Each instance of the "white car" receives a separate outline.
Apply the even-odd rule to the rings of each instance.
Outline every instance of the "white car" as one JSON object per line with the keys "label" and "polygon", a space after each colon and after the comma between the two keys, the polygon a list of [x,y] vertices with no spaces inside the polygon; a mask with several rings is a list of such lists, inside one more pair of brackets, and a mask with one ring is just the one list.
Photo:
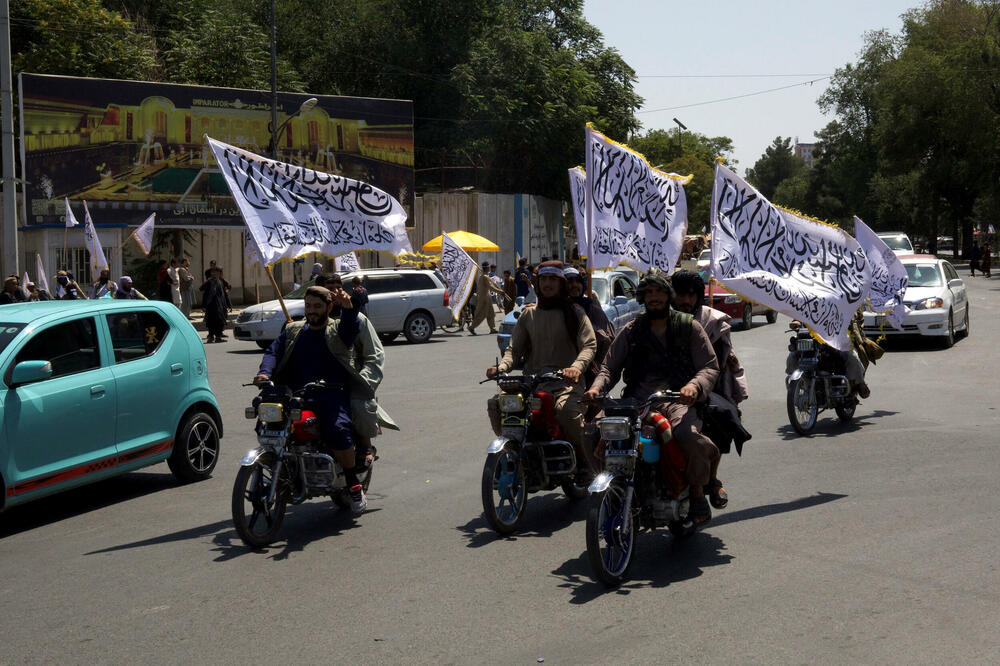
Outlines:
{"label": "white car", "polygon": [[[433,271],[404,268],[391,269],[369,269],[341,274],[345,286],[349,291],[352,278],[356,275],[362,277],[364,286],[368,292],[367,316],[384,342],[389,341],[402,332],[410,343],[426,342],[437,326],[453,319],[447,304],[445,285]],[[259,347],[266,348],[279,336],[286,320],[277,299],[248,307],[237,317],[233,335],[238,339],[256,342]],[[285,296],[285,303],[292,320],[304,319],[304,296],[307,284]]]}
{"label": "white car", "polygon": [[939,336],[946,347],[951,346],[957,336],[964,337],[969,335],[970,311],[966,288],[953,265],[932,255],[908,255],[899,257],[907,271],[909,284],[903,298],[910,311],[903,321],[903,330],[899,331],[886,322],[883,315],[867,311],[863,313],[864,319],[863,329],[867,335],[876,336],[883,333],[887,336],[901,335]]}
{"label": "white car", "polygon": [[698,257],[696,264],[696,271],[700,271],[703,269],[707,269],[709,266],[711,258],[711,249],[702,250]]}
{"label": "white car", "polygon": [[882,240],[897,256],[904,255],[912,255],[914,252],[914,247],[907,235],[902,232],[879,232],[875,235]]}

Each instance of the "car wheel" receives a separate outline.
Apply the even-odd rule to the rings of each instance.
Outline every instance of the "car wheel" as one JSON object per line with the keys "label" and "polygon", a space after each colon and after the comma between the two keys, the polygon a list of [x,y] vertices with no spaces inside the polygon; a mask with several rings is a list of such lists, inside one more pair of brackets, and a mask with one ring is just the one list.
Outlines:
{"label": "car wheel", "polygon": [[770,310],[765,314],[767,323],[772,324],[777,321],[778,314],[775,310]]}
{"label": "car wheel", "polygon": [[753,307],[751,303],[745,303],[744,306],[742,316],[742,322],[740,328],[742,330],[750,330],[752,326],[752,311]]}
{"label": "car wheel", "polygon": [[955,332],[953,312],[949,310],[947,335],[942,338],[942,346],[946,349],[952,347],[955,341]]}
{"label": "car wheel", "polygon": [[195,411],[187,414],[178,429],[172,452],[167,462],[170,469],[176,478],[185,482],[202,480],[209,477],[217,462],[220,448],[220,437],[216,423],[210,415],[204,412]]}
{"label": "car wheel", "polygon": [[964,339],[969,336],[970,330],[970,307],[967,303],[966,311],[965,309],[964,325],[961,332],[960,331],[959,337]]}
{"label": "car wheel", "polygon": [[256,344],[260,349],[264,350],[268,349],[268,348],[273,341],[266,341],[258,340],[257,339]]}
{"label": "car wheel", "polygon": [[421,312],[416,312],[409,315],[405,321],[403,333],[407,340],[411,343],[421,343],[425,342],[430,338],[434,328],[434,324],[432,319],[427,313]]}
{"label": "car wheel", "polygon": [[388,343],[394,341],[398,335],[398,332],[382,332],[377,334],[383,343]]}

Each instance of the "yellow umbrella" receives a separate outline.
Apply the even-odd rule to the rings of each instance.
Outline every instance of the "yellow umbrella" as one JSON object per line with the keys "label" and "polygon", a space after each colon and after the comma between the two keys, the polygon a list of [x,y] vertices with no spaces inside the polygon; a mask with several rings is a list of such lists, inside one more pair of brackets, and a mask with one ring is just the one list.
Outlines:
{"label": "yellow umbrella", "polygon": [[[495,243],[481,236],[465,231],[455,231],[453,232],[448,232],[449,237],[457,244],[467,251],[476,251],[497,252],[501,249]],[[440,252],[442,248],[443,235],[435,238],[427,242],[421,249],[425,252]]]}

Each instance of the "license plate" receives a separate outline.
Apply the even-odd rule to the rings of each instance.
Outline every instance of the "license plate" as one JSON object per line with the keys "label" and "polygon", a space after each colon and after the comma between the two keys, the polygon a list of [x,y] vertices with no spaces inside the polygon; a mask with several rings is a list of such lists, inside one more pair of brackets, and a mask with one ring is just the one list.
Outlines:
{"label": "license plate", "polygon": [[276,438],[280,438],[284,436],[284,431],[280,431],[268,430],[265,429],[260,431],[260,436],[265,437]]}
{"label": "license plate", "polygon": [[803,339],[797,341],[797,349],[800,351],[812,351],[813,349],[814,341],[811,339]]}

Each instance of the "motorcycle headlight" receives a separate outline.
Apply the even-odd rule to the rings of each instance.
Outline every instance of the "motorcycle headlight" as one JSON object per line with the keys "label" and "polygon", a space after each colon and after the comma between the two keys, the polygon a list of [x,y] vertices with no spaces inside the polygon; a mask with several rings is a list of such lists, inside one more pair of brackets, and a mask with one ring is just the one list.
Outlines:
{"label": "motorcycle headlight", "polygon": [[739,296],[734,294],[732,294],[725,297],[724,303],[728,304],[732,304],[739,303],[741,300]]}
{"label": "motorcycle headlight", "polygon": [[623,440],[629,438],[629,420],[625,417],[606,417],[600,421],[600,431],[602,439],[607,440]]}
{"label": "motorcycle headlight", "polygon": [[916,303],[914,309],[918,310],[938,308],[942,308],[944,304],[943,299],[936,297],[932,297]]}
{"label": "motorcycle headlight", "polygon": [[250,419],[255,419],[257,415],[257,411],[255,407],[250,406],[245,408],[245,418]]}
{"label": "motorcycle headlight", "polygon": [[524,402],[522,396],[519,394],[501,394],[499,400],[499,407],[502,412],[518,412],[523,410],[524,406]]}
{"label": "motorcycle headlight", "polygon": [[261,403],[258,408],[258,415],[261,420],[268,423],[279,422],[283,421],[283,406],[279,403]]}

